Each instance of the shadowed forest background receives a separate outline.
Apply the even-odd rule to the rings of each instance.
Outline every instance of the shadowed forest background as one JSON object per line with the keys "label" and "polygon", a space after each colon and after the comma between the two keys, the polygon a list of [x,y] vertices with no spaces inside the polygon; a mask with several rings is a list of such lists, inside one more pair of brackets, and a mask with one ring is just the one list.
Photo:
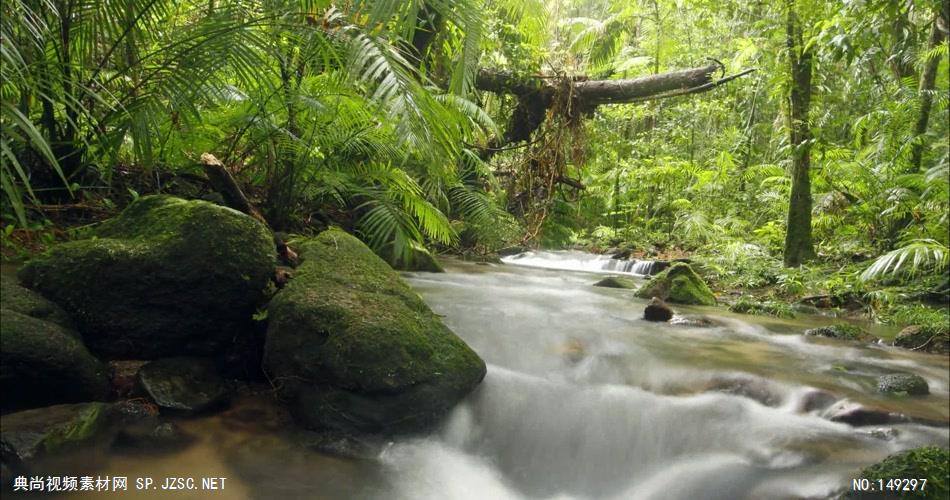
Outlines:
{"label": "shadowed forest background", "polygon": [[4,257],[18,260],[71,235],[69,229],[110,217],[140,195],[157,193],[222,200],[201,155],[212,153],[274,230],[308,234],[336,224],[354,233],[393,265],[412,268],[430,252],[483,256],[510,247],[575,248],[661,259],[690,257],[716,289],[731,291],[735,309],[789,315],[788,301],[836,307],[897,324],[923,324],[946,330],[948,281],[948,93],[947,4],[940,1],[746,1],[656,0],[286,2],[11,0],[2,6],[2,205]]}

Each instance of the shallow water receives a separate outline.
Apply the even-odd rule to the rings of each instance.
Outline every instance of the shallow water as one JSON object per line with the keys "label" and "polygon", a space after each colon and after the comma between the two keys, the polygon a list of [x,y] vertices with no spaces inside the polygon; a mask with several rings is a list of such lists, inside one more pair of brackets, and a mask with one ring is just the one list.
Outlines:
{"label": "shallow water", "polygon": [[[948,358],[878,346],[864,346],[803,337],[801,330],[830,320],[809,317],[792,321],[731,314],[718,307],[675,307],[679,315],[708,317],[714,326],[706,327],[649,323],[640,319],[646,301],[634,298],[631,291],[593,287],[597,274],[448,261],[446,274],[408,273],[406,279],[457,334],[467,341],[490,365],[484,383],[451,414],[442,429],[425,438],[407,439],[388,444],[376,458],[361,460],[337,458],[309,450],[284,416],[274,416],[258,396],[246,396],[225,414],[180,423],[199,440],[184,451],[161,455],[118,455],[94,449],[60,459],[48,467],[73,474],[141,476],[228,476],[225,492],[128,492],[123,498],[372,498],[386,499],[625,498],[824,498],[849,481],[857,470],[898,450],[929,444],[948,444]],[[802,407],[816,389],[868,405],[901,412],[937,425],[903,424],[886,426],[888,434],[831,422]],[[932,394],[919,398],[892,398],[876,393],[876,376],[893,371],[909,371],[927,378]],[[753,388],[758,400],[709,389],[737,379]]]}

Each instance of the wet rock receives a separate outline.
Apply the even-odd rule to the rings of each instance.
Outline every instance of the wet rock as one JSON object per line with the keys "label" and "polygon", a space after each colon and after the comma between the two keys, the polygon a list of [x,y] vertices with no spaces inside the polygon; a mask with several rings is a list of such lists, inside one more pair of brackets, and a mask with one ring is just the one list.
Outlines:
{"label": "wet rock", "polygon": [[102,400],[108,398],[110,387],[105,366],[88,351],[79,338],[56,323],[48,322],[7,309],[0,309],[0,390],[2,394],[2,408],[6,410],[43,406],[50,404]]}
{"label": "wet rock", "polygon": [[629,289],[634,289],[638,287],[632,279],[616,276],[609,276],[595,283],[593,286],[610,288]]}
{"label": "wet rock", "polygon": [[650,268],[650,274],[653,275],[657,274],[669,268],[672,264],[672,262],[664,260],[655,260]]}
{"label": "wet rock", "polygon": [[136,422],[152,419],[159,416],[159,409],[157,405],[143,398],[135,398],[116,402],[113,406],[112,411],[120,421],[125,423]]}
{"label": "wet rock", "polygon": [[310,433],[301,439],[307,447],[320,453],[347,459],[366,460],[376,460],[384,448],[385,443],[375,440],[360,438],[345,434],[332,432],[322,432],[320,433]]}
{"label": "wet rock", "polygon": [[722,323],[714,319],[704,316],[674,316],[670,321],[670,325],[693,327],[702,327],[704,328],[708,327],[721,326]]}
{"label": "wet rock", "polygon": [[898,374],[889,374],[879,377],[878,382],[878,391],[885,393],[905,393],[911,395],[925,395],[929,394],[929,386],[926,380],[919,376],[914,374],[908,374],[900,373]]}
{"label": "wet rock", "polygon": [[900,433],[897,429],[893,428],[878,428],[876,429],[872,429],[868,431],[868,434],[874,438],[886,441],[891,441],[898,437]]}
{"label": "wet rock", "polygon": [[294,279],[274,297],[269,306],[269,326],[265,348],[264,365],[270,379],[278,386],[281,397],[289,402],[297,421],[309,428],[378,433],[412,432],[430,428],[483,379],[486,365],[463,341],[453,334],[416,294],[388,266],[360,241],[340,230],[332,229],[299,244],[301,261]]}
{"label": "wet rock", "polygon": [[135,394],[137,383],[137,376],[139,369],[148,361],[136,360],[113,360],[108,363],[111,384],[113,393],[120,398],[128,398]]}
{"label": "wet rock", "polygon": [[91,403],[65,404],[22,411],[2,416],[2,438],[5,448],[9,448],[19,460],[24,461],[43,454],[54,453],[62,449],[90,440],[106,429],[110,418],[110,404],[93,402]]}
{"label": "wet rock", "polygon": [[941,354],[945,354],[950,353],[950,331],[946,328],[937,328],[933,327],[912,325],[905,328],[899,332],[894,341],[893,345],[909,349]]}
{"label": "wet rock", "polygon": [[171,422],[156,423],[148,422],[127,426],[117,433],[112,444],[113,449],[127,453],[138,452],[148,453],[174,451],[181,450],[193,442],[194,438],[183,431],[175,424]]}
{"label": "wet rock", "polygon": [[219,375],[213,362],[207,359],[188,357],[158,359],[145,365],[138,371],[138,383],[143,392],[164,411],[183,414],[196,414],[221,407],[228,401],[229,393],[228,388]]}
{"label": "wet rock", "polygon": [[827,408],[836,402],[839,399],[827,391],[815,390],[809,392],[803,396],[799,403],[798,408],[799,412],[809,412]]}
{"label": "wet rock", "polygon": [[62,308],[35,292],[19,285],[14,277],[4,274],[0,274],[0,307],[12,311],[55,324],[61,327],[71,335],[79,336],[70,317]]}
{"label": "wet rock", "polygon": [[889,412],[885,410],[867,407],[858,403],[847,400],[843,400],[836,403],[822,412],[821,416],[833,422],[845,423],[854,426],[884,425],[888,424],[901,423],[909,421],[907,417],[898,413]]}
{"label": "wet rock", "polygon": [[809,329],[803,333],[807,336],[818,336],[842,340],[846,340],[868,342],[875,340],[875,337],[869,334],[859,327],[850,324],[842,323],[839,324]]}
{"label": "wet rock", "polygon": [[772,407],[777,406],[781,401],[781,396],[773,392],[768,381],[764,379],[745,377],[728,377],[714,379],[706,388],[707,391],[713,391],[745,397],[756,401],[766,406]]}
{"label": "wet rock", "polygon": [[657,297],[671,303],[706,305],[715,305],[716,299],[712,292],[706,284],[692,269],[688,264],[678,262],[654,277],[645,285],[636,292],[637,296],[644,298]]}
{"label": "wet rock", "polygon": [[[864,469],[859,473],[858,477],[871,480],[872,484],[880,479],[909,478],[927,481],[925,489],[917,491],[907,497],[936,500],[950,498],[950,483],[947,478],[950,473],[950,453],[947,449],[938,447],[924,447],[910,450],[891,455],[880,462]],[[864,496],[845,486],[843,498],[863,498]],[[904,498],[895,492],[893,498]]]}
{"label": "wet rock", "polygon": [[19,272],[20,281],[53,300],[74,317],[90,351],[109,359],[151,359],[170,355],[215,353],[228,344],[249,322],[274,271],[275,247],[269,231],[255,219],[233,210],[202,201],[188,201],[166,196],[146,196],[135,201],[119,216],[95,226],[84,233],[87,238],[60,244],[27,263]]}
{"label": "wet rock", "polygon": [[671,320],[673,316],[673,311],[668,305],[657,297],[653,297],[644,310],[644,319],[648,321],[659,322],[666,322]]}

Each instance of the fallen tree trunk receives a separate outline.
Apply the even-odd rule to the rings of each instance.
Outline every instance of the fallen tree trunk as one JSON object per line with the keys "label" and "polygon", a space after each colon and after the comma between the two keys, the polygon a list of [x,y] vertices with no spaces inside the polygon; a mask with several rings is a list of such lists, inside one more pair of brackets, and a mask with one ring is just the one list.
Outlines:
{"label": "fallen tree trunk", "polygon": [[569,105],[566,112],[586,114],[592,112],[599,105],[640,102],[709,91],[727,82],[755,71],[751,69],[715,80],[712,75],[723,66],[716,62],[706,66],[646,76],[640,78],[616,80],[590,80],[583,76],[557,79],[540,76],[528,77],[514,75],[506,72],[479,72],[476,79],[476,89],[495,93],[515,95],[518,99],[518,105],[513,113],[504,138],[500,141],[493,141],[484,151],[483,156],[492,156],[496,150],[510,143],[528,140],[533,132],[539,128],[560,92],[569,92]]}
{"label": "fallen tree trunk", "polygon": [[203,169],[213,189],[222,195],[227,206],[244,213],[256,219],[269,228],[269,224],[260,212],[252,205],[224,165],[213,155],[209,153],[203,153],[200,158]]}

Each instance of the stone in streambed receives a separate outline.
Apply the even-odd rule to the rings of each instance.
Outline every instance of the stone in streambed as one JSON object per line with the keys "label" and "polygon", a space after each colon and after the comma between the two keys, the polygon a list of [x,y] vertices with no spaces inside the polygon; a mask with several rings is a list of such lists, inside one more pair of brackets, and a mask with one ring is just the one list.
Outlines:
{"label": "stone in streambed", "polygon": [[142,391],[163,410],[181,414],[196,414],[223,406],[229,398],[228,388],[217,372],[214,363],[208,359],[188,357],[175,357],[153,361],[143,366],[138,372],[138,383]]}
{"label": "stone in streambed", "polygon": [[186,433],[173,422],[158,422],[151,419],[126,426],[117,433],[112,444],[112,449],[123,452],[130,453],[140,452],[147,453],[176,451],[186,447],[193,442],[194,438]]}
{"label": "stone in streambed", "polygon": [[269,327],[265,346],[264,365],[270,380],[278,387],[279,393],[289,403],[297,421],[310,428],[389,434],[420,431],[431,427],[483,379],[486,369],[484,362],[462,340],[455,336],[389,266],[356,238],[340,230],[332,229],[299,244],[300,265],[293,280],[277,293],[269,306]]}
{"label": "stone in streambed", "polygon": [[875,408],[868,407],[852,401],[846,400],[842,400],[825,409],[821,414],[822,417],[834,422],[845,423],[856,427],[874,425],[879,425],[908,422],[910,420],[904,415]]}
{"label": "stone in streambed", "polygon": [[638,286],[632,279],[615,276],[609,276],[595,283],[593,286],[610,288],[627,289],[634,289]]}
{"label": "stone in streambed", "polygon": [[107,399],[110,387],[106,367],[88,351],[76,334],[69,331],[58,324],[42,320],[0,307],[0,387],[3,409],[8,410],[41,406],[58,403],[90,401]]}
{"label": "stone in streambed", "polygon": [[74,317],[90,351],[109,359],[148,359],[181,354],[210,354],[218,352],[246,328],[274,271],[275,247],[269,231],[255,219],[234,210],[201,201],[189,201],[167,196],[147,196],[136,200],[119,216],[91,228],[82,235],[87,238],[58,245],[27,263],[19,272],[21,282],[54,301]]}
{"label": "stone in streambed", "polygon": [[716,305],[716,298],[704,281],[698,276],[688,264],[681,262],[677,262],[667,269],[653,277],[650,281],[636,292],[637,296],[643,298],[657,297],[665,301],[673,303],[703,305]]}
{"label": "stone in streambed", "polygon": [[64,448],[90,440],[106,429],[111,416],[110,404],[93,402],[91,403],[66,404],[21,411],[0,417],[2,428],[2,442],[21,460],[27,460],[43,454],[56,452]]}
{"label": "stone in streambed", "polygon": [[883,393],[905,393],[909,395],[925,395],[929,394],[929,386],[925,379],[917,375],[911,374],[897,373],[899,374],[889,374],[879,377],[878,382],[878,390]]}
{"label": "stone in streambed", "polygon": [[14,277],[4,274],[0,274],[0,307],[58,325],[74,336],[78,336],[78,332],[75,332],[75,327],[70,317],[62,308],[35,292],[19,285]]}
{"label": "stone in streambed", "polygon": [[859,327],[844,323],[839,324],[809,329],[803,333],[807,336],[818,336],[842,340],[846,340],[866,342],[873,341],[874,337],[869,334]]}
{"label": "stone in streambed", "polygon": [[648,321],[659,322],[666,322],[673,318],[673,311],[668,305],[657,297],[653,297],[644,310],[644,319]]}

